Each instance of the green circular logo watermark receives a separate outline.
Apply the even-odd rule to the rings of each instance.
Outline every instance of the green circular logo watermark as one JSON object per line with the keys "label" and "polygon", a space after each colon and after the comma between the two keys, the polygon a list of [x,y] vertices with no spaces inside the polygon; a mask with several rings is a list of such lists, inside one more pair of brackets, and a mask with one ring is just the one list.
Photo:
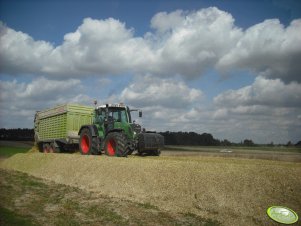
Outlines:
{"label": "green circular logo watermark", "polygon": [[267,209],[267,213],[269,217],[273,219],[274,221],[285,224],[292,224],[297,222],[298,220],[298,215],[292,210],[286,207],[278,206],[272,206]]}

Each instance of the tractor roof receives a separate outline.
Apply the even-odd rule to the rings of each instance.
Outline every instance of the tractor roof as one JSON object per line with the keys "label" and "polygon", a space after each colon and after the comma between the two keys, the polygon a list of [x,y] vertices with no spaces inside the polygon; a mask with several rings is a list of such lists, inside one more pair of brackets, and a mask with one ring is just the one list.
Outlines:
{"label": "tractor roof", "polygon": [[[108,104],[108,107],[111,108],[126,108],[126,105],[122,103],[118,103],[120,104]],[[106,108],[106,105],[101,105],[96,108],[97,109]]]}

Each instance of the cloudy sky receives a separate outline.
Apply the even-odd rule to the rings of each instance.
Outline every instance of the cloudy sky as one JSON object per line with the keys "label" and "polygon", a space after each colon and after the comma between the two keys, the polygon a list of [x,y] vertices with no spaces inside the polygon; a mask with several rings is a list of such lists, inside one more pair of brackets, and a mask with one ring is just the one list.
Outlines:
{"label": "cloudy sky", "polygon": [[202,1],[198,0],[170,1],[37,1],[0,0],[0,128],[32,128],[34,111],[69,102],[91,105],[95,98],[100,104],[111,102],[117,103],[123,102],[133,107],[142,109],[144,113],[140,123],[149,130],[164,131],[194,131],[200,133],[211,133],[214,137],[239,142],[247,138],[259,143],[285,143],[289,141],[296,142],[301,139],[301,1]]}

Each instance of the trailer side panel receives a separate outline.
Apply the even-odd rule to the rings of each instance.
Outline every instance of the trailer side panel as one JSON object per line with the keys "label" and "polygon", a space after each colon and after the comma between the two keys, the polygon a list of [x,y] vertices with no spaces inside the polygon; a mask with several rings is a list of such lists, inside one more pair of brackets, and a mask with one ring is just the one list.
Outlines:
{"label": "trailer side panel", "polygon": [[85,124],[92,124],[93,116],[93,107],[71,104],[64,104],[66,105],[61,105],[53,108],[42,111],[37,113],[35,121],[35,133],[37,137],[39,142],[50,140],[64,140],[68,141],[68,139],[76,136],[81,126]]}

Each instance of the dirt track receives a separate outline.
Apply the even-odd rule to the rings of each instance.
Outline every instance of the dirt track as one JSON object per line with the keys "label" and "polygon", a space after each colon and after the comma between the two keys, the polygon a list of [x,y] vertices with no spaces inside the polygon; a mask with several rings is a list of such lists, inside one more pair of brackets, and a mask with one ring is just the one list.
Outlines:
{"label": "dirt track", "polygon": [[275,225],[266,215],[266,209],[272,205],[284,205],[294,209],[297,213],[301,213],[301,163],[299,163],[246,159],[238,159],[200,156],[180,157],[168,156],[143,158],[135,156],[127,158],[111,158],[104,156],[87,156],[63,154],[36,154],[18,154],[2,162],[1,167],[16,170],[59,183],[78,187],[85,190],[97,192],[103,195],[128,200],[151,204],[168,211],[179,212],[190,212],[207,218],[216,219],[228,225]]}

